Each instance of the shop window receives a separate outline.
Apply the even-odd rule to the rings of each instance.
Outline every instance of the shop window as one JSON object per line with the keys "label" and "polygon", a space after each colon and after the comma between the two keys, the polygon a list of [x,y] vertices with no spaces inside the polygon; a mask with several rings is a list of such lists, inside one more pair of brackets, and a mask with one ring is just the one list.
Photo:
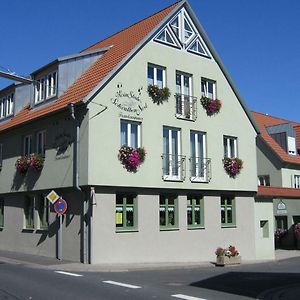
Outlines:
{"label": "shop window", "polygon": [[39,220],[38,228],[42,230],[44,230],[48,229],[49,223],[49,209],[48,200],[43,195],[39,195],[39,196],[37,199],[36,203],[38,214],[38,222]]}
{"label": "shop window", "polygon": [[34,198],[32,197],[26,196],[24,200],[24,229],[34,229]]}
{"label": "shop window", "polygon": [[2,198],[0,198],[0,228],[3,228],[4,226],[4,199]]}
{"label": "shop window", "polygon": [[204,226],[204,222],[203,203],[203,197],[201,196],[188,196],[187,199],[187,225],[189,229],[198,228],[200,228]]}
{"label": "shop window", "polygon": [[135,195],[131,195],[117,194],[116,199],[115,221],[116,225],[116,229],[117,231],[128,230],[132,230],[137,229],[137,200]]}
{"label": "shop window", "polygon": [[173,229],[178,227],[178,200],[176,196],[169,196],[161,195],[159,201],[159,211],[160,225],[160,229],[163,230]]}
{"label": "shop window", "polygon": [[236,222],[235,221],[235,200],[233,197],[227,196],[222,196],[221,199],[221,221],[222,227],[226,227],[235,226]]}

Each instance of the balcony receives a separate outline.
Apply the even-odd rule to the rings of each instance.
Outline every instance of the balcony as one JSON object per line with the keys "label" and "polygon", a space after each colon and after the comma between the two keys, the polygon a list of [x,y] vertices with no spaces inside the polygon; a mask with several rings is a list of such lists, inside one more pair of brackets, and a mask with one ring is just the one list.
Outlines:
{"label": "balcony", "polygon": [[196,157],[192,157],[189,159],[190,163],[190,178],[191,182],[209,182],[211,179],[211,159],[207,158]]}
{"label": "balcony", "polygon": [[185,159],[186,157],[182,155],[173,155],[163,154],[162,157],[162,163],[163,167],[162,168],[163,174],[162,179],[168,181],[184,181],[185,177],[186,168],[185,165]]}
{"label": "balcony", "polygon": [[176,99],[176,117],[179,118],[196,121],[197,116],[197,98],[192,96],[181,94],[177,94],[175,95]]}

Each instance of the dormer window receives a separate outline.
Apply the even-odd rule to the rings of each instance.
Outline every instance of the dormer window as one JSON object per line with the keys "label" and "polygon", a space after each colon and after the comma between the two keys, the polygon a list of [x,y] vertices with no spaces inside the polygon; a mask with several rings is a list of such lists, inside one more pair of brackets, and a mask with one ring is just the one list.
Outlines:
{"label": "dormer window", "polygon": [[57,71],[54,71],[36,79],[35,88],[35,104],[39,103],[56,96],[57,94]]}
{"label": "dormer window", "polygon": [[14,94],[12,93],[2,98],[0,104],[0,119],[6,118],[7,117],[13,115],[14,107]]}

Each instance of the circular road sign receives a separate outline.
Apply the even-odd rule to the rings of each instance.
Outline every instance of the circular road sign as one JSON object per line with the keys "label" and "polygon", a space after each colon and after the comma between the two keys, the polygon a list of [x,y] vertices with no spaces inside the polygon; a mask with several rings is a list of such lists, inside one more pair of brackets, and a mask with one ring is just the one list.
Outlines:
{"label": "circular road sign", "polygon": [[57,214],[61,215],[65,213],[67,209],[67,202],[62,198],[61,198],[57,200],[54,205],[54,210]]}

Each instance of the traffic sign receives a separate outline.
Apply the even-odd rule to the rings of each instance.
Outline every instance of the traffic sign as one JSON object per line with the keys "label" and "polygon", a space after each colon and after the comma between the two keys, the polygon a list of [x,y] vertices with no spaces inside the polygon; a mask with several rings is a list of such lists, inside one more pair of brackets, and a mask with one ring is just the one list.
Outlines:
{"label": "traffic sign", "polygon": [[61,197],[53,190],[45,197],[49,200],[47,201],[49,201],[53,204]]}
{"label": "traffic sign", "polygon": [[54,211],[59,215],[61,215],[65,213],[67,209],[67,203],[65,199],[61,198],[57,200],[54,205]]}

